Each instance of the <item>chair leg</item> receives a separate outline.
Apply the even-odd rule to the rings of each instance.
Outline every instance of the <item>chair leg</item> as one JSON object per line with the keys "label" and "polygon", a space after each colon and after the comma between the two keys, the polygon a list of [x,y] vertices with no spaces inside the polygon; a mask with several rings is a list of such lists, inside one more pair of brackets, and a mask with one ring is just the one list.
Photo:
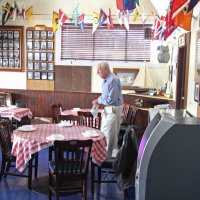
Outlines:
{"label": "chair leg", "polygon": [[33,157],[29,160],[28,169],[28,189],[31,189],[32,187],[32,165]]}
{"label": "chair leg", "polygon": [[122,191],[124,191],[124,197],[128,197],[128,190],[126,189]]}
{"label": "chair leg", "polygon": [[99,185],[101,181],[101,169],[102,168],[98,167],[98,181]]}
{"label": "chair leg", "polygon": [[2,158],[1,172],[0,175],[0,183],[2,179],[2,177],[3,177],[6,164],[5,160]]}
{"label": "chair leg", "polygon": [[94,173],[95,168],[94,170],[94,165],[91,161],[91,191],[93,196],[94,194],[94,175],[95,171]]}
{"label": "chair leg", "polygon": [[83,182],[83,200],[87,200],[87,177]]}
{"label": "chair leg", "polygon": [[11,161],[8,161],[6,167],[5,173],[6,172],[5,174],[4,172],[4,178],[6,178],[7,174],[9,171],[11,165]]}
{"label": "chair leg", "polygon": [[38,167],[38,153],[36,153],[35,160],[35,170],[34,175],[35,173],[35,179],[37,179]]}

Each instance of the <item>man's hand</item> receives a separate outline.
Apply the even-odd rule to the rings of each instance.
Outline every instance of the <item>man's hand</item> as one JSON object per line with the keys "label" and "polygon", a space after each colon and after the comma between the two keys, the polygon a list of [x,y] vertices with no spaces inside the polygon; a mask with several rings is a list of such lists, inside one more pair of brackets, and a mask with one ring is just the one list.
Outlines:
{"label": "man's hand", "polygon": [[98,99],[94,99],[96,100],[93,100],[92,104],[95,105],[100,105],[98,103]]}

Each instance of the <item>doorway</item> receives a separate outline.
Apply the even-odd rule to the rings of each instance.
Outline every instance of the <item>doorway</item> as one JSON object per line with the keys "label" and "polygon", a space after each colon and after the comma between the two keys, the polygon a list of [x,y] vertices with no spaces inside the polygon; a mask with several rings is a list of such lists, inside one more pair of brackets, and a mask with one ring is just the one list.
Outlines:
{"label": "doorway", "polygon": [[177,63],[176,87],[176,91],[175,108],[178,109],[185,109],[187,105],[187,98],[188,80],[189,62],[190,44],[190,32],[186,33],[182,34],[184,35],[179,36],[179,43],[178,54]]}

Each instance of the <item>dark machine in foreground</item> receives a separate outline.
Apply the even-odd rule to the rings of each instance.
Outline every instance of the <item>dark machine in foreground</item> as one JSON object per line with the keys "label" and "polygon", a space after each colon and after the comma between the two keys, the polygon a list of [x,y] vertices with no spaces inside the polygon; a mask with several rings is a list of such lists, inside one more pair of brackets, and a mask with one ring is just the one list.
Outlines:
{"label": "dark machine in foreground", "polygon": [[157,113],[153,119],[149,124],[144,134],[140,144],[138,155],[136,177],[136,200],[186,200],[190,199],[195,200],[200,199],[200,192],[199,188],[200,180],[200,119],[193,117],[187,117],[185,112],[180,110],[179,111],[173,110],[173,112],[169,112]]}

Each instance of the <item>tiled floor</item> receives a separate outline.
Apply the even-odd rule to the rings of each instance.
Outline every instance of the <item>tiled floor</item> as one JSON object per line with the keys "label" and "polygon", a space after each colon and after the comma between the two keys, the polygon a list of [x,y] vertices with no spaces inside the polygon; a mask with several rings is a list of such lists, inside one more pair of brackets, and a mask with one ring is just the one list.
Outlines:
{"label": "tiled floor", "polygon": [[[47,200],[48,196],[43,194],[37,193],[35,191],[27,189],[27,179],[25,178],[9,176],[7,178],[2,180],[0,184],[0,200]],[[134,188],[130,188],[128,191],[128,197],[124,198],[124,195],[122,191],[119,191],[117,184],[113,183],[107,184],[109,183],[103,183],[100,188],[100,186],[96,184],[95,188],[95,192],[94,196],[91,195],[90,184],[89,178],[88,181],[88,200],[123,200],[121,199],[130,200],[128,199],[133,200],[135,199],[134,194]],[[47,153],[48,153],[47,149],[43,150],[39,153],[39,172],[38,177],[41,177],[48,174],[48,158]],[[61,197],[61,200],[64,199],[74,200],[81,199],[79,194],[76,195]]]}

